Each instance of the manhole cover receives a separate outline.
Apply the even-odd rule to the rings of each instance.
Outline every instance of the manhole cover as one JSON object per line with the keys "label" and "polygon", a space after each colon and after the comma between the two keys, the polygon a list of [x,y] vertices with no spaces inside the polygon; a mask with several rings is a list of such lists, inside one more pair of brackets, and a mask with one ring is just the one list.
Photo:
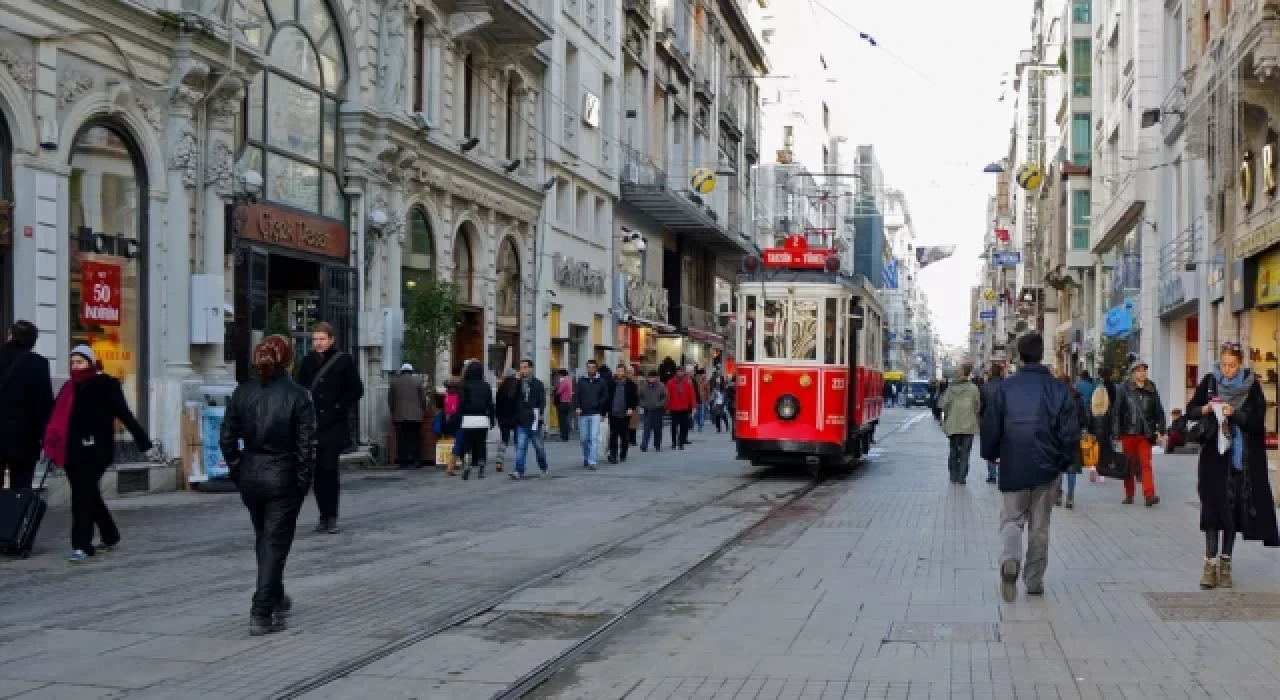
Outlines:
{"label": "manhole cover", "polygon": [[1000,637],[997,625],[988,623],[911,623],[900,622],[892,624],[888,633],[884,639],[884,643],[939,642],[1000,642]]}
{"label": "manhole cover", "polygon": [[1268,593],[1248,593],[1209,592],[1205,593],[1145,593],[1148,602],[1159,617],[1165,621],[1280,621],[1280,594]]}

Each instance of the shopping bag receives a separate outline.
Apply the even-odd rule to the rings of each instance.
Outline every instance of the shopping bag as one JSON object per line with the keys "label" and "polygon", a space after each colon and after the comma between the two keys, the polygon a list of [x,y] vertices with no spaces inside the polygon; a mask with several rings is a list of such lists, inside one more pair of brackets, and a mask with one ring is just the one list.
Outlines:
{"label": "shopping bag", "polygon": [[1082,462],[1082,466],[1087,467],[1093,467],[1097,466],[1100,458],[1100,446],[1096,437],[1090,434],[1086,434],[1081,438],[1080,445]]}
{"label": "shopping bag", "polygon": [[1097,474],[1101,477],[1123,479],[1128,477],[1130,473],[1131,467],[1130,461],[1126,455],[1117,451],[1108,455],[1106,459],[1100,459],[1099,463],[1096,467]]}

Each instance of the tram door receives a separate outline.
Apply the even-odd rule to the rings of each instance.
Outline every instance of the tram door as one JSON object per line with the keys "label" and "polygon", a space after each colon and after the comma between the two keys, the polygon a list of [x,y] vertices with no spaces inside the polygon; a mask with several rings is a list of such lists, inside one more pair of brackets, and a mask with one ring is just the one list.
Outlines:
{"label": "tram door", "polygon": [[845,423],[846,427],[846,444],[852,444],[859,427],[857,419],[859,404],[862,398],[863,390],[863,380],[858,370],[861,360],[859,334],[862,323],[855,317],[855,313],[859,313],[856,299],[850,299],[849,304],[850,313],[846,325],[848,356],[848,381],[847,400],[848,404]]}

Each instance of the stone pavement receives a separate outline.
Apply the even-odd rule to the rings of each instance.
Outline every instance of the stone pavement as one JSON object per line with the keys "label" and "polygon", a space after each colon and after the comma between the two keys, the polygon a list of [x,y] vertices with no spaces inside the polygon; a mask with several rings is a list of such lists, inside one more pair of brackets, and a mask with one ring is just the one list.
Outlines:
{"label": "stone pavement", "polygon": [[1002,603],[996,586],[998,492],[983,482],[985,470],[977,458],[967,486],[947,483],[945,439],[933,420],[922,420],[847,479],[827,482],[795,508],[759,527],[712,566],[631,619],[610,638],[538,690],[535,697],[602,700],[765,698],[1065,698],[1280,698],[1280,552],[1250,542],[1236,545],[1236,590],[1199,592],[1203,539],[1198,527],[1194,456],[1157,457],[1156,476],[1161,506],[1121,505],[1122,484],[1079,482],[1075,510],[1054,509],[1046,596]]}
{"label": "stone pavement", "polygon": [[0,698],[264,698],[411,633],[438,623],[603,545],[651,529],[690,509],[748,483],[751,470],[734,459],[728,435],[695,434],[688,451],[634,452],[627,463],[585,472],[576,443],[549,445],[553,479],[515,482],[500,474],[464,482],[432,470],[346,473],[342,505],[343,534],[332,536],[309,533],[317,513],[307,501],[285,580],[296,607],[287,633],[259,638],[247,637],[247,613],[254,575],[252,530],[235,494],[172,493],[132,497],[111,502],[124,536],[121,548],[80,566],[66,563],[69,519],[65,506],[52,508],[31,560],[0,560]]}

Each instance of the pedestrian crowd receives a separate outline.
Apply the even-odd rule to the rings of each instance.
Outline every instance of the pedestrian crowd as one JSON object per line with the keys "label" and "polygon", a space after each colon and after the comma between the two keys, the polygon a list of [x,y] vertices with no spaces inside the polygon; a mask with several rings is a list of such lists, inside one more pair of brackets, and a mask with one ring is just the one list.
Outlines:
{"label": "pedestrian crowd", "polygon": [[1223,343],[1216,368],[1204,376],[1185,409],[1175,409],[1168,418],[1146,362],[1130,355],[1127,378],[1115,383],[1108,368],[1101,369],[1097,383],[1084,370],[1076,377],[1056,376],[1043,364],[1044,338],[1033,331],[1018,340],[1018,370],[1006,377],[1002,364],[993,364],[976,385],[970,365],[964,365],[949,387],[940,383],[933,409],[949,441],[948,467],[952,483],[965,484],[975,435],[988,466],[988,483],[996,484],[1001,492],[999,583],[1003,598],[1014,600],[1020,578],[1028,595],[1043,595],[1052,508],[1056,505],[1074,508],[1077,476],[1088,466],[1093,474],[1120,478],[1124,487],[1123,505],[1135,504],[1137,484],[1141,482],[1144,505],[1154,507],[1160,503],[1152,463],[1154,448],[1198,447],[1197,488],[1200,504],[1200,529],[1205,533],[1205,557],[1199,585],[1204,589],[1233,587],[1232,557],[1237,536],[1273,547],[1280,543],[1266,456],[1266,400],[1256,374],[1244,365],[1244,350],[1237,342]]}

